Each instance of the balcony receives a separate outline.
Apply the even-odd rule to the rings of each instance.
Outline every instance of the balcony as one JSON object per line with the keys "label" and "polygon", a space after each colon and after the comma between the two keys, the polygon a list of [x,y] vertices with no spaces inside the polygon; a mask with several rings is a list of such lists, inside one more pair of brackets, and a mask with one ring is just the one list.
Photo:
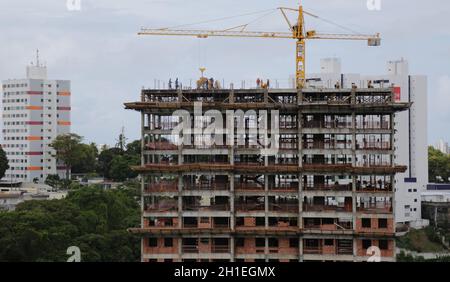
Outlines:
{"label": "balcony", "polygon": [[298,203],[294,204],[295,203],[290,204],[284,203],[269,203],[269,211],[275,212],[279,212],[284,213],[282,212],[291,213],[298,213],[299,211],[299,207]]}
{"label": "balcony", "polygon": [[292,142],[283,142],[283,140],[280,140],[279,145],[279,149],[282,150],[297,150],[298,148],[298,141]]}
{"label": "balcony", "polygon": [[297,182],[291,182],[293,183],[279,184],[269,184],[269,191],[276,192],[297,192],[299,188],[299,183]]}
{"label": "balcony", "polygon": [[242,191],[246,192],[255,191],[264,191],[265,189],[264,185],[259,183],[235,183],[234,189],[237,191]]}
{"label": "balcony", "polygon": [[[148,126],[143,129],[148,130],[163,130],[167,131],[172,130],[177,126],[178,126],[179,122],[175,121],[161,121],[163,122],[158,122],[152,123]],[[170,116],[166,117],[164,118],[173,118]]]}
{"label": "balcony", "polygon": [[340,140],[332,142],[333,141],[326,141],[322,142],[318,141],[314,142],[312,141],[307,141],[303,142],[303,148],[306,149],[315,149],[326,150],[339,149],[343,150],[348,149],[352,149],[352,144],[351,140],[343,141],[344,140],[338,141]]}
{"label": "balcony", "polygon": [[198,212],[205,211],[230,211],[230,206],[227,204],[214,204],[206,206],[207,205],[194,205],[186,204],[183,206],[183,210],[186,211],[200,211]]}
{"label": "balcony", "polygon": [[374,203],[366,203],[364,202],[359,204],[357,207],[357,212],[366,213],[373,214],[371,213],[379,214],[392,213],[393,211],[391,203],[380,202]]}
{"label": "balcony", "polygon": [[152,220],[145,218],[144,221],[144,228],[159,229],[173,229],[177,228],[178,224],[178,218],[160,218]]}
{"label": "balcony", "polygon": [[340,222],[339,220],[335,219],[331,220],[327,220],[319,218],[312,220],[305,219],[304,228],[305,230],[318,231],[349,231],[353,230],[353,226],[352,222]]}
{"label": "balcony", "polygon": [[147,143],[145,147],[146,147],[147,150],[178,150],[178,146],[175,145],[175,144],[168,142],[150,142],[152,143]]}
{"label": "balcony", "polygon": [[371,130],[382,129],[387,130],[391,129],[390,126],[390,122],[386,121],[380,122],[373,121],[367,122],[363,122],[357,121],[356,126],[357,129],[373,129]]}
{"label": "balcony", "polygon": [[297,129],[297,122],[295,121],[280,121],[279,128],[280,129]]}
{"label": "balcony", "polygon": [[149,193],[168,192],[177,192],[178,190],[178,181],[176,180],[172,181],[162,181],[158,183],[151,183],[147,185],[144,189],[144,193]]}
{"label": "balcony", "polygon": [[306,204],[304,204],[303,207],[303,211],[306,212],[352,212],[352,207],[350,206],[344,206],[326,205]]}
{"label": "balcony", "polygon": [[201,253],[230,253],[230,249],[231,250],[229,245],[216,245],[212,244],[214,245],[183,245],[182,248],[182,252],[184,253],[188,253],[192,254],[192,253],[196,254]]}
{"label": "balcony", "polygon": [[265,204],[263,203],[241,203],[237,202],[234,207],[236,211],[243,212],[262,211],[266,210],[265,209]]}
{"label": "balcony", "polygon": [[[324,240],[310,240],[314,242],[305,243],[303,250],[303,254],[322,255],[353,255],[353,242],[350,240],[342,240],[326,239]],[[310,241],[309,239],[304,241]]]}
{"label": "balcony", "polygon": [[317,93],[316,93],[312,95],[305,95],[303,99],[303,104],[346,104],[350,105],[351,103],[351,98],[349,94],[345,93],[345,95],[343,94],[325,93],[321,95],[317,95]]}
{"label": "balcony", "polygon": [[194,144],[192,145],[182,145],[182,148],[185,149],[221,149],[229,149],[232,147],[228,145],[210,144],[212,145],[200,144],[196,145]]}
{"label": "balcony", "polygon": [[392,186],[390,183],[385,183],[381,182],[377,183],[362,183],[364,184],[358,183],[357,182],[356,189],[358,192],[377,193],[381,193],[392,192]]}
{"label": "balcony", "polygon": [[352,184],[347,184],[343,185],[337,184],[307,184],[304,188],[305,191],[352,191]]}
{"label": "balcony", "polygon": [[389,142],[358,142],[356,145],[356,149],[359,150],[391,150],[392,148],[391,143]]}
{"label": "balcony", "polygon": [[158,213],[173,212],[178,210],[178,205],[174,203],[175,204],[169,203],[166,203],[162,204],[147,204],[144,206],[144,210],[147,212],[153,213],[157,212]]}
{"label": "balcony", "polygon": [[230,246],[228,245],[212,245],[211,248],[211,252],[214,253],[230,253]]}
{"label": "balcony", "polygon": [[313,129],[350,129],[354,126],[353,125],[351,121],[337,121],[339,122],[333,121],[305,121],[303,126],[304,128]]}
{"label": "balcony", "polygon": [[203,182],[199,183],[184,183],[183,185],[183,189],[186,190],[193,191],[191,190],[211,191],[225,191],[229,190],[229,183],[217,182]]}

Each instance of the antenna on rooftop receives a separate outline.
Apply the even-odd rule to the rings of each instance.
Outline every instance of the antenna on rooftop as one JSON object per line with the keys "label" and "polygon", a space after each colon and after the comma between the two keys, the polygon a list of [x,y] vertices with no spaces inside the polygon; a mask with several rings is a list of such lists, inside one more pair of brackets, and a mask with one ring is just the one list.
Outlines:
{"label": "antenna on rooftop", "polygon": [[37,49],[36,52],[36,66],[39,67],[40,66],[39,59],[39,49]]}

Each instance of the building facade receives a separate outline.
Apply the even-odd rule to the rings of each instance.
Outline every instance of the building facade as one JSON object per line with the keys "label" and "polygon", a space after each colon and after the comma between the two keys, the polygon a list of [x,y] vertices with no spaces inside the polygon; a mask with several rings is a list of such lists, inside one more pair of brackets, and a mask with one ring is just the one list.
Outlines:
{"label": "building facade", "polygon": [[443,141],[445,140],[440,139],[436,144],[434,147],[437,151],[438,150],[444,154],[449,154],[448,143],[448,142]]}
{"label": "building facade", "polygon": [[419,227],[423,224],[421,210],[421,192],[425,192],[428,181],[428,164],[427,97],[427,77],[420,75],[410,75],[408,62],[404,59],[388,62],[386,74],[380,75],[342,74],[341,69],[341,61],[335,57],[321,60],[321,73],[309,75],[309,86],[319,88],[334,88],[337,82],[342,87],[347,88],[355,85],[360,88],[368,87],[369,83],[374,87],[389,87],[393,85],[397,88],[397,101],[412,103],[411,108],[403,112],[396,113],[394,117],[396,125],[396,130],[394,139],[395,157],[397,162],[408,166],[407,172],[396,174],[396,223],[405,223],[413,227]]}
{"label": "building facade", "polygon": [[[373,250],[379,249],[381,261],[395,261],[395,175],[408,169],[395,158],[395,115],[409,108],[411,103],[397,100],[394,88],[353,88],[344,89],[234,89],[143,90],[139,102],[125,104],[126,108],[141,112],[142,129],[142,166],[133,168],[142,175],[142,227],[129,230],[142,236],[142,262],[194,261],[367,261]],[[255,135],[266,122],[268,133],[277,150],[266,151],[268,145]],[[202,130],[222,128],[216,122],[224,119],[228,132],[212,131],[215,142],[206,144]],[[191,132],[174,133],[181,123],[186,128],[186,121]],[[228,112],[245,112],[236,119],[227,117]],[[201,101],[202,109],[196,107]]]}
{"label": "building facade", "polygon": [[6,172],[3,180],[27,182],[44,182],[47,176],[57,174],[65,178],[65,166],[57,162],[54,156],[55,152],[49,145],[58,135],[70,133],[71,123],[71,99],[70,80],[48,80],[47,75],[47,68],[37,60],[36,64],[27,67],[27,74],[25,79],[12,79],[3,81],[2,86],[3,93],[2,108],[3,130],[2,128],[3,138],[2,146],[7,155],[10,167]]}

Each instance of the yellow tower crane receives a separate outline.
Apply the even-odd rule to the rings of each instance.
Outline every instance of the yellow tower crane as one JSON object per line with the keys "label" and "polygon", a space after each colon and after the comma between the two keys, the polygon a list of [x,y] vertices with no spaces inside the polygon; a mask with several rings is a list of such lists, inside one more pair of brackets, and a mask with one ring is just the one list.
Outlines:
{"label": "yellow tower crane", "polygon": [[[306,40],[315,39],[344,40],[367,40],[369,46],[379,46],[381,43],[381,38],[379,33],[372,35],[358,34],[324,34],[318,33],[314,30],[306,30],[305,25],[304,14],[308,15],[314,18],[321,19],[320,17],[308,12],[304,10],[302,5],[297,9],[282,7],[278,8],[289,26],[291,32],[274,32],[252,31],[246,31],[248,24],[246,24],[223,30],[204,30],[182,29],[176,29],[164,28],[158,29],[142,28],[137,35],[160,35],[183,36],[194,36],[200,38],[207,38],[212,36],[219,37],[233,37],[264,38],[291,39],[297,40],[296,47],[296,82],[297,88],[303,88],[306,83],[305,63],[306,45]],[[293,25],[289,19],[287,12],[292,11],[298,13],[297,23]]]}

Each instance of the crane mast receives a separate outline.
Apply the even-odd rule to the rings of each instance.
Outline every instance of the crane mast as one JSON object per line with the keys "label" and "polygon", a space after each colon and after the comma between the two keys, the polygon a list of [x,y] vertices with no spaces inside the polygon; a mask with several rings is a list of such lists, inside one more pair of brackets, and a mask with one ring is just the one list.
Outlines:
{"label": "crane mast", "polygon": [[[242,25],[224,30],[204,30],[182,29],[173,29],[165,28],[157,29],[141,28],[137,35],[149,35],[192,36],[200,38],[205,38],[218,36],[223,37],[235,37],[258,38],[281,39],[296,39],[296,86],[300,89],[305,87],[306,83],[306,40],[318,39],[337,40],[363,40],[367,41],[369,46],[379,46],[381,43],[381,38],[379,33],[373,35],[355,34],[322,34],[318,33],[314,30],[306,31],[304,15],[306,14],[312,17],[320,19],[320,17],[305,11],[301,4],[298,9],[288,8],[282,7],[278,8],[282,14],[290,28],[290,32],[277,32],[249,31],[245,30],[248,24]],[[286,13],[288,11],[293,11],[298,13],[296,25],[292,25]]]}

